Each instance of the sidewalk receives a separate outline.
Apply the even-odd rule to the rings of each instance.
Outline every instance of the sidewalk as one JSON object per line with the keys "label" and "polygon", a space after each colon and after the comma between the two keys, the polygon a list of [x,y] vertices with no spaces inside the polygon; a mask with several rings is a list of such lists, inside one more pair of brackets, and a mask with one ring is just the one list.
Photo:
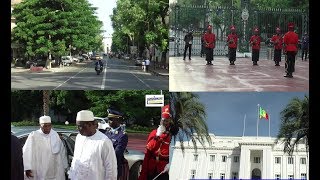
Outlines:
{"label": "sidewalk", "polygon": [[15,67],[12,63],[11,66],[11,72],[15,73],[16,72],[24,72],[35,73],[39,73],[56,72],[62,72],[70,70],[70,68],[81,67],[87,64],[88,63],[90,63],[90,61],[84,61],[80,63],[76,63],[70,66],[64,66],[51,67],[51,69],[44,68],[36,67],[34,68],[40,68],[38,69],[34,69],[34,71],[33,71],[29,68],[19,67]]}
{"label": "sidewalk", "polygon": [[159,76],[169,76],[169,69],[159,68],[161,67],[154,67],[156,68],[152,67],[149,67],[149,70],[150,72]]}

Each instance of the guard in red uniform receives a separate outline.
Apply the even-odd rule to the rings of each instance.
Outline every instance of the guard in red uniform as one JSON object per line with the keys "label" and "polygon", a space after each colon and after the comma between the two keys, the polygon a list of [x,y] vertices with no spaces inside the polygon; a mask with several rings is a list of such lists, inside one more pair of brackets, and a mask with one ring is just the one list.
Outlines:
{"label": "guard in red uniform", "polygon": [[230,28],[231,32],[227,37],[228,52],[229,56],[230,65],[235,65],[234,63],[236,60],[236,52],[238,39],[238,35],[237,37],[235,26],[231,26]]}
{"label": "guard in red uniform", "polygon": [[259,30],[260,29],[256,28],[254,30],[254,35],[252,36],[251,37],[249,42],[252,47],[252,57],[253,65],[258,65],[257,63],[259,60],[260,47],[261,39],[259,35],[258,36]]}
{"label": "guard in red uniform", "polygon": [[271,43],[275,44],[274,45],[274,56],[275,66],[280,66],[279,63],[280,61],[281,63],[281,52],[283,47],[282,43],[283,45],[283,39],[281,35],[281,31],[279,27],[276,28],[276,33],[271,39]]}
{"label": "guard in red uniform", "polygon": [[157,177],[157,180],[169,180],[168,165],[169,167],[169,147],[171,139],[170,126],[171,120],[171,116],[169,112],[169,105],[167,105],[162,108],[162,118],[159,127],[151,132],[148,137],[145,154],[144,160],[142,164],[142,169],[138,180],[151,180]]}
{"label": "guard in red uniform", "polygon": [[292,78],[293,77],[292,74],[294,72],[295,68],[295,57],[297,53],[298,49],[298,40],[299,40],[298,36],[294,31],[294,23],[288,23],[288,32],[285,34],[283,39],[284,43],[284,52],[286,55],[286,64],[285,66],[286,70],[286,74],[284,77]]}
{"label": "guard in red uniform", "polygon": [[212,64],[213,58],[213,49],[215,48],[215,44],[216,38],[215,40],[215,35],[216,34],[212,33],[212,27],[210,24],[207,29],[207,31],[204,36],[204,40],[206,51],[206,58],[207,64],[205,65],[214,65]]}

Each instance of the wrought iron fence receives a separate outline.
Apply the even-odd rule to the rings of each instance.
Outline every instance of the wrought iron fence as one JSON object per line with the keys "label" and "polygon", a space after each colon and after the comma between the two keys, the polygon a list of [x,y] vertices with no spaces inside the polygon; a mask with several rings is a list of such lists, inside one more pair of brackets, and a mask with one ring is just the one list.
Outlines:
{"label": "wrought iron fence", "polygon": [[232,24],[236,26],[236,31],[239,37],[238,52],[249,52],[250,50],[248,42],[253,33],[253,28],[258,27],[260,35],[262,39],[260,55],[267,55],[268,49],[268,41],[275,32],[276,27],[280,27],[283,34],[288,31],[287,26],[288,22],[294,22],[295,26],[295,30],[301,38],[304,33],[309,31],[309,14],[305,10],[299,9],[274,9],[270,8],[262,9],[254,9],[248,8],[249,15],[247,21],[242,18],[243,9],[232,7],[213,7],[197,5],[199,6],[188,6],[175,4],[171,6],[170,21],[170,39],[169,52],[170,56],[179,56],[183,54],[185,46],[183,39],[187,32],[193,30],[193,34],[194,38],[192,48],[192,55],[200,55],[201,49],[201,35],[205,30],[208,24],[213,25],[213,31],[217,37],[216,46],[214,53],[216,55],[227,55],[227,48],[225,47],[227,34],[229,34],[229,28]]}

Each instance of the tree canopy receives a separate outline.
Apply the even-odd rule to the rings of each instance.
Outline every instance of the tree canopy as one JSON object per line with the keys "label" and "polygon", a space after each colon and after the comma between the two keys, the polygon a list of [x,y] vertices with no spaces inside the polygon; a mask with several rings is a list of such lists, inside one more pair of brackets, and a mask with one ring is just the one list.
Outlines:
{"label": "tree canopy", "polygon": [[102,23],[95,15],[95,8],[90,5],[87,0],[27,0],[15,5],[12,14],[16,19],[16,26],[12,32],[12,40],[20,44],[24,51],[26,56],[48,56],[49,51],[54,56],[60,56],[68,54],[71,49],[74,52],[85,52],[99,50],[102,48],[102,38],[101,31]]}
{"label": "tree canopy", "polygon": [[156,44],[161,51],[167,51],[168,47],[168,25],[166,19],[168,15],[168,11],[169,5],[167,0],[147,0],[149,1],[141,0],[117,0],[117,7],[113,11],[113,15],[111,15],[112,25],[114,29],[114,33],[112,39],[113,44],[112,51],[121,51],[128,50],[129,46],[137,46],[139,51],[137,53],[141,54],[145,46],[149,46],[151,44]]}
{"label": "tree canopy", "polygon": [[[102,117],[107,117],[107,108],[112,108],[124,113],[125,119],[128,125],[133,124],[147,126],[158,125],[161,117],[161,108],[145,107],[145,95],[161,94],[159,90],[130,90],[94,91],[90,90],[86,91],[76,91],[54,90],[50,92],[50,101],[49,105],[51,112],[53,112],[56,118],[51,118],[62,121],[68,120],[70,122],[75,122],[77,112],[84,109],[92,110],[95,116]],[[12,91],[11,103],[12,109],[11,113],[13,118],[12,121],[33,120],[37,121],[39,117],[43,115],[42,105],[43,103],[42,95],[43,95],[42,91]],[[169,96],[168,91],[163,91],[165,98],[165,103],[169,104]],[[61,117],[66,117],[66,119],[61,119]]]}
{"label": "tree canopy", "polygon": [[281,122],[280,129],[278,133],[278,140],[280,140],[284,142],[284,152],[286,152],[291,155],[296,147],[299,143],[304,143],[308,148],[309,142],[308,143],[309,137],[309,97],[305,96],[303,99],[295,98],[292,99],[288,104],[281,112]]}

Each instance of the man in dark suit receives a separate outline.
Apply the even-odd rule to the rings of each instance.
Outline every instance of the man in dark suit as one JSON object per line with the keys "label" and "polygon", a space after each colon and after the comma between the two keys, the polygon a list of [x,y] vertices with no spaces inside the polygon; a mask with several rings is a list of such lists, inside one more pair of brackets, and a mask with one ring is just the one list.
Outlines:
{"label": "man in dark suit", "polygon": [[121,125],[123,118],[121,113],[117,111],[110,109],[108,109],[108,121],[109,125],[111,128],[105,133],[109,138],[112,141],[116,156],[117,160],[118,174],[118,180],[126,180],[127,178],[129,169],[127,160],[124,157],[124,153],[126,149],[128,142],[128,136],[125,131],[122,127]]}
{"label": "man in dark suit", "polygon": [[23,159],[22,148],[21,143],[20,143],[18,138],[12,134],[11,135],[11,180],[23,180],[24,178],[24,172]]}

